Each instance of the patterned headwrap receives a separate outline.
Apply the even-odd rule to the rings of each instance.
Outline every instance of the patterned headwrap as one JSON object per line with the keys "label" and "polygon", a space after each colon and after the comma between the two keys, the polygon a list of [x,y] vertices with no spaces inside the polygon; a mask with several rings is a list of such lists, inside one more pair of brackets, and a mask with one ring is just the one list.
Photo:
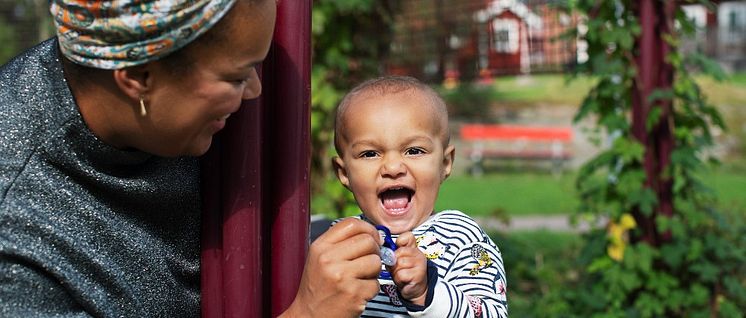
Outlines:
{"label": "patterned headwrap", "polygon": [[106,1],[90,0],[50,0],[50,9],[55,21],[58,37],[62,52],[69,59],[79,64],[101,69],[117,69],[146,63],[163,57],[185,46],[216,24],[230,9],[236,0],[110,0]]}

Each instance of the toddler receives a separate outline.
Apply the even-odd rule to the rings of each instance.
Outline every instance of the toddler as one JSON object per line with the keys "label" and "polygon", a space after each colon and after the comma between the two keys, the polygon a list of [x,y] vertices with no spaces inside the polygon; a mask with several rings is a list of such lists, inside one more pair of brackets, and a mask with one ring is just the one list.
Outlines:
{"label": "toddler", "polygon": [[449,210],[434,214],[433,211],[440,185],[450,174],[454,158],[454,146],[449,143],[448,115],[445,104],[438,94],[428,86],[411,77],[390,76],[367,81],[356,87],[344,97],[337,110],[335,126],[335,146],[338,156],[332,159],[336,174],[341,183],[352,192],[362,212],[361,218],[375,225],[382,225],[391,230],[397,246],[395,264],[381,268],[391,274],[379,277],[381,289],[377,296],[368,303],[362,316],[470,317],[507,317],[506,282],[501,255],[496,245],[470,217],[459,211]]}

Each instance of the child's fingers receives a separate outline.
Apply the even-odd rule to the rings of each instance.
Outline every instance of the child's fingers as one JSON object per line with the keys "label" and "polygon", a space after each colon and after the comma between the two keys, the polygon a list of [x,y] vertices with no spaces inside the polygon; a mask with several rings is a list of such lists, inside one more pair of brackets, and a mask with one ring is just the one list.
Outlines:
{"label": "child's fingers", "polygon": [[423,276],[417,268],[409,266],[409,267],[404,266],[400,266],[393,270],[392,275],[395,284],[401,286],[421,281]]}
{"label": "child's fingers", "polygon": [[410,248],[405,248],[396,250],[397,259],[396,263],[394,267],[397,268],[409,268],[415,266],[418,259],[414,257],[414,252],[419,253],[419,250],[414,251]]}
{"label": "child's fingers", "polygon": [[424,254],[415,246],[402,246],[404,247],[399,247],[395,252],[395,253],[397,260],[397,266],[399,266],[398,261],[399,259],[410,258],[416,258],[421,255],[423,259],[424,258]]}
{"label": "child's fingers", "polygon": [[412,247],[416,247],[416,239],[413,234],[412,232],[407,232],[403,233],[397,238],[396,243],[398,247],[403,247],[407,246]]}

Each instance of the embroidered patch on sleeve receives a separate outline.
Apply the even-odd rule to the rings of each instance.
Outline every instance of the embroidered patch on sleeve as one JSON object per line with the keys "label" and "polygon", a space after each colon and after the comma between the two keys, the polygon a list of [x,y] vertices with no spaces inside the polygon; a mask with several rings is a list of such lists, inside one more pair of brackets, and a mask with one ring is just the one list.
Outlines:
{"label": "embroidered patch on sleeve", "polygon": [[402,306],[403,304],[400,299],[398,295],[396,286],[392,284],[387,284],[385,285],[381,285],[381,289],[387,294],[390,299],[391,303],[397,306]]}
{"label": "embroidered patch on sleeve", "polygon": [[446,248],[437,238],[434,234],[428,231],[421,235],[416,238],[416,243],[420,249],[426,256],[428,259],[433,260],[438,258],[445,252]]}
{"label": "embroidered patch on sleeve", "polygon": [[496,290],[498,295],[500,295],[504,296],[506,293],[506,288],[504,283],[500,281],[496,282]]}
{"label": "embroidered patch on sleeve", "polygon": [[466,295],[470,305],[470,307],[474,315],[474,317],[482,317],[482,302],[480,298],[468,295]]}
{"label": "embroidered patch on sleeve", "polygon": [[480,245],[476,244],[471,247],[471,255],[477,262],[472,268],[469,273],[469,274],[473,276],[479,274],[479,271],[492,265],[492,261],[489,255],[485,249]]}

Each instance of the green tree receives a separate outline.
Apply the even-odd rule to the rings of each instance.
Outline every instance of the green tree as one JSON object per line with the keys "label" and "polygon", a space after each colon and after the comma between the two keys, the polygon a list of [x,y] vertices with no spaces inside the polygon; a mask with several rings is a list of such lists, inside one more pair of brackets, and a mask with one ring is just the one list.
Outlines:
{"label": "green tree", "polygon": [[51,17],[49,11],[49,2],[44,0],[0,0],[0,44],[0,64],[4,63],[22,51],[35,45],[40,42],[49,38],[54,34],[54,29]]}
{"label": "green tree", "polygon": [[[674,1],[600,1],[580,0],[571,4],[583,15],[589,17],[586,21],[587,32],[573,34],[588,42],[589,61],[579,66],[578,72],[599,79],[584,101],[575,120],[592,119],[611,146],[581,167],[577,183],[582,202],[582,215],[610,219],[607,229],[591,232],[586,238],[586,246],[580,258],[580,266],[584,269],[579,292],[566,295],[580,317],[741,317],[746,303],[746,229],[741,218],[718,210],[714,195],[695,176],[707,168],[705,149],[712,144],[711,127],[725,128],[718,111],[710,104],[690,74],[690,70],[699,70],[719,78],[724,75],[715,64],[700,54],[682,55],[677,48],[682,37],[694,33],[694,27]],[[643,33],[639,11],[644,2],[657,10],[654,21],[664,45],[669,47],[657,78],[667,77],[663,85],[647,92],[638,59],[644,49],[640,44]],[[639,104],[644,106],[643,116],[639,116]],[[670,143],[658,141],[669,137]]]}
{"label": "green tree", "polygon": [[312,149],[311,178],[312,213],[322,213],[332,217],[338,217],[355,213],[357,209],[351,194],[339,184],[332,170],[330,158],[335,154],[332,143],[334,119],[336,106],[347,91],[360,82],[383,73],[382,63],[388,52],[392,36],[393,16],[398,9],[398,1],[392,0],[315,0],[313,4],[312,17],[312,40],[313,50],[311,82],[312,95],[311,102],[311,127]]}
{"label": "green tree", "polygon": [[3,45],[0,48],[0,65],[4,64],[7,61],[18,53],[18,51],[16,43],[17,41],[14,35],[15,31],[13,27],[4,21],[4,20],[0,15],[0,41]]}

